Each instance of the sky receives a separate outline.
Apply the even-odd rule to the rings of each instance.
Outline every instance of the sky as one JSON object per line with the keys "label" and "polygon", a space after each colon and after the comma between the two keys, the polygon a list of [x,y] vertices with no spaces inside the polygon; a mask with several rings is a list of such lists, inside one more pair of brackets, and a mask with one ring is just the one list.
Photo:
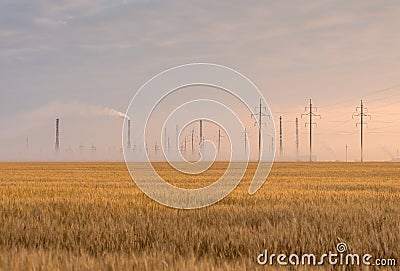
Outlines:
{"label": "sky", "polygon": [[[0,7],[0,161],[43,160],[118,160],[122,159],[121,146],[122,118],[112,110],[126,112],[132,97],[145,82],[155,75],[169,68],[188,63],[201,62],[215,63],[232,68],[249,78],[262,92],[271,109],[277,132],[281,115],[283,120],[283,155],[277,154],[278,160],[292,159],[296,156],[295,145],[295,118],[299,117],[299,156],[308,157],[308,128],[301,116],[311,97],[321,116],[314,128],[314,154],[318,160],[345,160],[345,145],[348,144],[348,161],[360,160],[360,127],[356,127],[357,120],[352,115],[362,98],[371,116],[365,128],[365,160],[388,160],[396,158],[400,143],[398,139],[400,108],[400,16],[400,4],[397,0],[371,1],[156,1],[135,0],[115,1],[89,0],[55,1],[2,1]],[[61,119],[60,155],[54,155],[54,125],[56,116]],[[257,132],[252,126],[254,120],[248,119],[249,139],[256,146]],[[216,129],[210,132],[210,138],[215,139]]]}

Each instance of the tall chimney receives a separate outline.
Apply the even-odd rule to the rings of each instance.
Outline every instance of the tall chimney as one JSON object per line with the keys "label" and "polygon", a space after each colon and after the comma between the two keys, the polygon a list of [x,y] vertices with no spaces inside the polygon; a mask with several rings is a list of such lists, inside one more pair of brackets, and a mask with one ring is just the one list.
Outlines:
{"label": "tall chimney", "polygon": [[127,148],[130,149],[131,147],[131,143],[130,136],[131,138],[130,134],[131,130],[130,132],[131,128],[130,126],[131,122],[130,124],[130,119],[128,119],[128,137]]}
{"label": "tall chimney", "polygon": [[58,151],[59,151],[59,120],[57,117],[56,122],[56,135],[55,146],[55,150]]}

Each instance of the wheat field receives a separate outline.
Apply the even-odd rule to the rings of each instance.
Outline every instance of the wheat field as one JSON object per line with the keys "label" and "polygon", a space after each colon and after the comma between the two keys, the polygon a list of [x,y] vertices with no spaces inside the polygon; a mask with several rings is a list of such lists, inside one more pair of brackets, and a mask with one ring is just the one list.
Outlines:
{"label": "wheat field", "polygon": [[[257,265],[256,257],[266,249],[276,253],[314,253],[318,255],[328,251],[334,251],[338,242],[346,242],[350,252],[368,253],[376,257],[400,259],[400,163],[275,163],[266,184],[254,195],[250,196],[247,192],[255,165],[250,164],[244,179],[233,193],[213,206],[197,210],[176,210],[157,204],[142,193],[131,180],[124,163],[0,163],[0,270],[257,270],[395,270],[399,267],[351,267],[323,265],[315,267],[305,266],[294,267],[264,266]],[[177,184],[202,186],[221,175],[227,164],[217,163],[205,174],[190,181],[185,175],[175,174],[166,164],[158,163],[156,167],[161,174]]]}

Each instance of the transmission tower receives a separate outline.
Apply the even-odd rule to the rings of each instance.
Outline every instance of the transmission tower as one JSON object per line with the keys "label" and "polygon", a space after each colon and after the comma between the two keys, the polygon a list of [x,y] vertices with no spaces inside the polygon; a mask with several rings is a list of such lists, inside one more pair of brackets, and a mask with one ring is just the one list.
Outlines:
{"label": "transmission tower", "polygon": [[194,129],[192,129],[191,134],[191,147],[192,155],[194,152],[194,131],[195,133]]}
{"label": "transmission tower", "polygon": [[218,157],[220,153],[221,139],[223,137],[225,137],[221,134],[221,130],[219,127],[218,132],[217,142],[218,140],[217,144],[218,142]]}
{"label": "transmission tower", "polygon": [[179,141],[178,143],[179,138],[179,134],[178,125],[176,125],[176,131],[175,142],[175,146],[179,151]]}
{"label": "transmission tower", "polygon": [[280,129],[280,156],[282,159],[283,155],[283,136],[282,132],[283,134],[282,127],[282,116],[280,116],[280,127],[279,125]]}
{"label": "transmission tower", "polygon": [[202,120],[199,120],[199,128],[200,140],[199,144],[201,147],[200,143],[201,144],[203,140],[203,124]]}
{"label": "transmission tower", "polygon": [[127,133],[128,133],[127,138],[128,136],[127,141],[127,149],[131,149],[131,122],[129,118],[127,121],[128,130]]}
{"label": "transmission tower", "polygon": [[299,125],[298,121],[298,118],[296,118],[296,160],[300,159],[299,158],[299,134],[298,123]]}
{"label": "transmission tower", "polygon": [[361,102],[360,106],[356,108],[356,112],[360,112],[358,113],[354,113],[352,117],[352,118],[359,117],[360,117],[360,123],[356,123],[356,126],[360,125],[360,139],[361,149],[360,147],[361,153],[361,157],[360,161],[363,162],[363,137],[364,125],[368,125],[366,124],[368,123],[364,122],[364,117],[369,117],[371,120],[371,115],[369,114],[364,114],[369,110],[365,107],[364,106],[362,99]]}
{"label": "transmission tower", "polygon": [[244,130],[244,147],[245,155],[247,155],[247,148],[248,134],[246,127]]}
{"label": "transmission tower", "polygon": [[55,146],[55,150],[58,151],[59,151],[59,147],[60,143],[59,138],[59,118],[57,118],[56,121],[56,135]]}
{"label": "transmission tower", "polygon": [[154,152],[156,156],[157,156],[159,148],[156,140],[154,147]]}
{"label": "transmission tower", "polygon": [[164,150],[166,151],[168,147],[167,138],[168,140],[167,133],[167,129],[168,128],[164,127],[164,141],[163,139],[164,145]]}
{"label": "transmission tower", "polygon": [[313,123],[313,117],[317,117],[321,118],[321,116],[314,113],[313,114],[313,110],[317,111],[317,107],[313,106],[312,103],[312,99],[308,100],[310,101],[309,107],[307,107],[306,106],[305,111],[309,110],[309,113],[300,115],[302,116],[300,117],[303,118],[303,116],[309,116],[309,122],[306,122],[305,125],[306,127],[308,123],[309,125],[309,140],[310,154],[309,161],[312,162],[312,129],[313,125],[317,125],[317,123]]}
{"label": "transmission tower", "polygon": [[258,124],[259,128],[258,139],[259,159],[261,156],[261,140],[262,124],[266,125],[264,124],[266,123],[262,123],[262,117],[268,117],[270,118],[271,116],[264,113],[266,111],[266,107],[264,107],[263,108],[262,103],[260,98],[260,103],[258,107],[256,107],[256,110],[258,110],[258,113],[252,114],[251,116],[255,118],[258,117],[258,122],[256,121],[254,125]]}

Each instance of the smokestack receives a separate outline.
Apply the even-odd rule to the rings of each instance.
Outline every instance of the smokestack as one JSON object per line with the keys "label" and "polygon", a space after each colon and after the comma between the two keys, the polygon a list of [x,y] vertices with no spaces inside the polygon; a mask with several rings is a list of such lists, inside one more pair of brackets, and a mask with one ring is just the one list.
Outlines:
{"label": "smokestack", "polygon": [[131,119],[126,120],[128,121],[128,129],[127,134],[128,132],[128,137],[127,148],[130,149],[131,147],[131,142],[130,138],[131,136],[130,134],[131,130],[130,123],[131,125],[130,120]]}
{"label": "smokestack", "polygon": [[59,151],[59,120],[57,117],[56,122],[56,135],[55,146],[55,150],[58,151]]}

